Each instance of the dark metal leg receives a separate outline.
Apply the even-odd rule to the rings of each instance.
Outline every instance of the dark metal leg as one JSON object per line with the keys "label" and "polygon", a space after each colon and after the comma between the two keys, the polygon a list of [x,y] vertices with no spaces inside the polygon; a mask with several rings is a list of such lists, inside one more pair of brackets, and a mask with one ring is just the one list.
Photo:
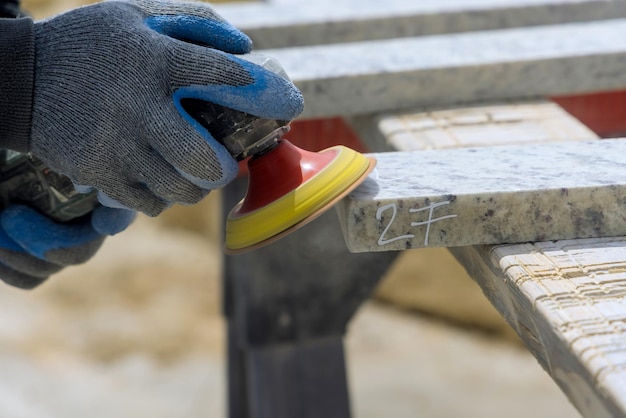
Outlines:
{"label": "dark metal leg", "polygon": [[[348,323],[358,308],[371,294],[374,288],[397,255],[395,252],[383,253],[351,254],[347,251],[335,212],[332,210],[305,227],[271,245],[246,254],[224,257],[224,306],[229,325],[229,418],[350,417],[342,339]],[[237,181],[224,190],[224,203],[226,212],[245,194],[245,181]]]}
{"label": "dark metal leg", "polygon": [[319,418],[350,418],[350,409],[342,339],[337,337],[290,344],[275,345],[249,351],[247,359],[250,411],[250,416],[256,418]]}
{"label": "dark metal leg", "polygon": [[250,418],[249,412],[246,374],[246,370],[245,366],[246,362],[245,355],[245,351],[241,350],[236,342],[236,336],[237,332],[234,321],[229,320],[227,326],[227,396],[228,418]]}

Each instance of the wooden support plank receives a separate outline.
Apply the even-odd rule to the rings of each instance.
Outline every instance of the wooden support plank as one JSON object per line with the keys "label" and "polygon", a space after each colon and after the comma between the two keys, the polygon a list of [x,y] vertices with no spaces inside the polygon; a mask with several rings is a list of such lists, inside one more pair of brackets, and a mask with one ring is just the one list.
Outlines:
{"label": "wooden support plank", "polygon": [[554,95],[626,88],[626,72],[622,70],[626,61],[626,37],[616,37],[615,33],[626,33],[626,19],[612,20],[434,36],[308,47],[275,49],[261,51],[278,59],[294,82],[303,92],[306,102],[302,118],[323,117],[337,115],[346,116],[390,111],[414,107],[431,109],[454,106],[463,103],[535,98]]}
{"label": "wooden support plank", "polygon": [[453,248],[452,252],[465,267],[493,304],[516,331],[530,350],[567,395],[583,416],[591,418],[626,417],[626,309],[626,238],[621,237],[512,245]]}
{"label": "wooden support plank", "polygon": [[377,167],[365,182],[336,206],[348,248],[353,252],[383,251],[425,247],[442,247],[626,235],[626,139],[560,144],[546,144],[371,154],[379,161]]}
{"label": "wooden support plank", "polygon": [[276,48],[313,45],[415,36],[538,25],[554,24],[579,21],[609,19],[626,17],[626,1],[584,0],[577,1],[551,0],[475,0],[470,2],[463,0],[416,1],[396,0],[344,0],[288,1],[283,2],[218,4],[216,8],[222,15],[249,35],[254,41],[256,48]]}

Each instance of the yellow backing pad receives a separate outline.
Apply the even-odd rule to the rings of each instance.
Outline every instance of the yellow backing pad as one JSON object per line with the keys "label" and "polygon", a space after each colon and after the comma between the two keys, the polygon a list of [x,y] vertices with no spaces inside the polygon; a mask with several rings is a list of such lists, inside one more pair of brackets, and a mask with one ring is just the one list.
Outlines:
{"label": "yellow backing pad", "polygon": [[226,224],[226,239],[224,251],[228,254],[239,254],[258,248],[273,242],[305,225],[329,209],[336,203],[363,182],[375,166],[376,162],[373,158],[368,158],[357,152],[344,146],[336,146],[320,152],[337,152],[335,159],[326,167],[309,180],[279,199],[263,207],[251,212],[243,214],[238,214],[242,201],[230,212]]}

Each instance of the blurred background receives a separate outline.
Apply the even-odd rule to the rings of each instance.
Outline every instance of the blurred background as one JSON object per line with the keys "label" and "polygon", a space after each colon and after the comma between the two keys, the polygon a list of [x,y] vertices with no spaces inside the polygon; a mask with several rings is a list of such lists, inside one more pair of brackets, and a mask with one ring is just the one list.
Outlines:
{"label": "blurred background", "polygon": [[[194,207],[175,207],[156,219],[141,216],[125,233],[108,239],[98,255],[85,265],[65,270],[32,292],[0,286],[0,394],[0,417],[23,418],[65,417],[171,418],[224,417],[225,411],[224,322],[221,312],[220,296],[221,250],[220,195],[218,191]],[[375,297],[360,310],[351,325],[347,341],[348,370],[355,418],[460,417],[560,417],[579,416],[564,396],[486,300],[479,289],[445,250],[428,249],[410,252],[400,257],[378,287]],[[81,0],[23,0],[23,7],[38,20],[84,4]]]}

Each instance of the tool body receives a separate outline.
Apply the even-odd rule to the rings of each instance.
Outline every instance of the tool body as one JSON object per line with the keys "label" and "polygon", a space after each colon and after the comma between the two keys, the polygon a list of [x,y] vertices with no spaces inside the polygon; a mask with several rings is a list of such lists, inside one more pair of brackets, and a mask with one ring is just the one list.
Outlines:
{"label": "tool body", "polygon": [[249,180],[247,195],[228,215],[226,226],[226,251],[233,254],[248,251],[268,244],[304,226],[325,212],[362,182],[376,165],[374,160],[344,146],[335,146],[316,153],[303,150],[283,139],[278,141],[277,146],[264,155],[248,160]]}
{"label": "tool body", "polygon": [[[226,221],[225,252],[231,254],[243,253],[268,244],[305,225],[325,212],[362,182],[376,165],[374,160],[344,146],[335,146],[317,153],[301,149],[282,138],[289,130],[289,121],[265,119],[214,104],[188,99],[181,105],[217,140],[239,161],[247,160],[249,180],[246,196],[229,213]],[[264,55],[250,54],[245,58],[287,79],[287,75],[277,61]]]}
{"label": "tool body", "polygon": [[[268,244],[305,225],[323,213],[360,184],[374,168],[376,161],[344,146],[335,146],[317,153],[300,149],[283,138],[289,130],[289,121],[265,119],[214,104],[188,99],[181,105],[218,140],[237,161],[247,160],[249,180],[246,195],[229,213],[226,221],[225,252],[232,254],[246,252]],[[259,54],[249,54],[242,57],[287,79],[288,75],[275,59]]]}
{"label": "tool body", "polygon": [[225,252],[231,254],[243,253],[268,244],[305,225],[322,214],[361,183],[375,166],[376,161],[344,146],[335,146],[317,153],[298,148],[282,137],[289,131],[289,121],[264,119],[216,105],[189,99],[182,106],[212,134],[238,161],[247,160],[249,180],[246,196],[229,214],[226,221]]}
{"label": "tool body", "polygon": [[85,194],[76,192],[70,179],[51,170],[40,160],[31,155],[6,149],[0,149],[0,211],[11,204],[22,204],[30,206],[58,222],[67,222],[85,215],[92,211],[97,204],[96,191]]}

